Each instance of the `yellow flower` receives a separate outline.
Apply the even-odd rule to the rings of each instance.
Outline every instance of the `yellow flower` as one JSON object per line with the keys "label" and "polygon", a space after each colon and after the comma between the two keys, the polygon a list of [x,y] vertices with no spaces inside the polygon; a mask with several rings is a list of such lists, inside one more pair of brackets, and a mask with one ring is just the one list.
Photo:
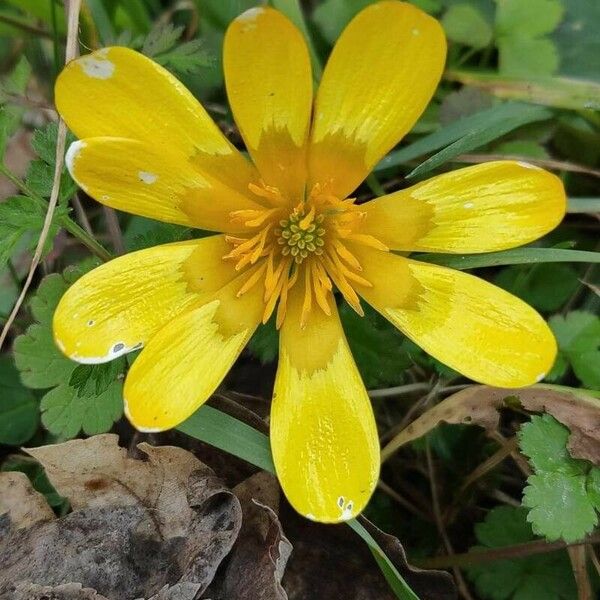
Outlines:
{"label": "yellow flower", "polygon": [[309,56],[302,35],[281,13],[269,8],[252,8],[229,25],[224,44],[224,71],[230,105],[252,162],[234,148],[191,94],[163,68],[132,50],[113,46],[71,62],[57,80],[56,102],[61,115],[79,138],[66,154],[69,170],[82,189],[103,204],[143,216],[225,234],[151,248],[118,258],[85,275],[65,294],[54,316],[55,340],[67,356],[82,363],[101,363],[144,346],[128,375],[124,390],[127,417],[141,431],[163,431],[184,421],[213,393],[260,323],[274,313],[280,330],[280,354],[271,413],[271,446],[279,480],[291,504],[306,517],[327,523],[349,519],[363,510],[379,478],[379,445],[373,411],[343,333],[333,293],[335,289],[361,315],[361,297],[434,357],[476,381],[512,388],[535,383],[550,369],[556,353],[555,340],[541,317],[519,299],[473,275],[405,258],[406,251],[465,253],[501,250],[530,242],[557,226],[565,212],[565,194],[559,179],[543,170],[510,161],[495,162],[450,172],[361,205],[349,197],[377,162],[411,129],[431,98],[444,68],[446,45],[440,23],[412,5],[393,0],[370,5],[349,24],[333,50],[314,101]]}

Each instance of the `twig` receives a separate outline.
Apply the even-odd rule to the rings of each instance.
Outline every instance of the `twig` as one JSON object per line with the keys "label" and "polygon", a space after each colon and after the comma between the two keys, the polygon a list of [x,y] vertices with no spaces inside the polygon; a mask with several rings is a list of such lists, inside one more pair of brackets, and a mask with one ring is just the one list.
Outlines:
{"label": "twig", "polygon": [[395,387],[377,389],[368,391],[369,397],[373,399],[378,398],[383,398],[402,395],[406,395],[418,392],[428,391],[432,385],[426,382],[419,382]]}
{"label": "twig", "polygon": [[550,543],[543,540],[539,540],[497,548],[492,548],[484,550],[478,549],[466,553],[426,558],[412,558],[411,563],[418,567],[430,569],[444,569],[454,567],[466,567],[474,565],[488,563],[500,560],[520,558],[539,554],[543,554],[573,546],[600,542],[600,532],[582,541],[570,544],[563,541],[558,541]]}
{"label": "twig", "polygon": [[122,233],[116,213],[112,208],[106,206],[102,206],[110,238],[117,256],[125,253],[125,246]]}
{"label": "twig", "polygon": [[2,13],[0,16],[0,21],[14,27],[33,34],[48,38],[53,39],[53,33],[27,22],[16,17]]}
{"label": "twig", "polygon": [[588,573],[587,570],[586,547],[582,545],[567,548],[572,567],[574,577],[576,582],[578,593],[578,600],[592,600],[592,591]]}
{"label": "twig", "polygon": [[[40,262],[44,247],[51,225],[58,199],[65,152],[66,134],[67,130],[65,122],[60,118],[58,126],[55,167],[53,185],[43,226],[31,263],[26,279],[20,294],[0,334],[0,349],[7,336],[11,326],[18,313],[33,279],[34,274]],[[82,0],[72,0],[69,4],[68,29],[65,57],[67,63],[76,56],[79,15]]]}
{"label": "twig", "polygon": [[410,512],[411,512],[420,518],[427,521],[431,521],[432,517],[414,505],[386,483],[380,479],[377,485],[380,490],[389,496]]}
{"label": "twig", "polygon": [[71,201],[74,207],[76,216],[80,224],[83,228],[90,236],[94,235],[92,230],[91,225],[87,216],[80,200],[78,193],[75,193]]}
{"label": "twig", "polygon": [[[451,543],[446,531],[442,516],[437,488],[436,475],[429,442],[427,438],[425,446],[430,486],[434,515],[437,527],[447,552],[450,557],[454,556],[454,551]],[[454,566],[452,568],[457,584],[459,590],[462,596],[467,600],[473,600],[465,581],[458,567]]]}

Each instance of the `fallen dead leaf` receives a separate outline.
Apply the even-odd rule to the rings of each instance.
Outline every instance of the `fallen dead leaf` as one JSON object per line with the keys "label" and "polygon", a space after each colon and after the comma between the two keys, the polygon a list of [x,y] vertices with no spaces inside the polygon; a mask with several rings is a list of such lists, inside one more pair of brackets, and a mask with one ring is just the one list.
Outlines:
{"label": "fallen dead leaf", "polygon": [[277,478],[266,472],[259,472],[237,486],[233,490],[241,503],[243,514],[242,529],[231,554],[222,580],[216,586],[212,586],[206,593],[215,600],[287,600],[288,596],[280,583],[293,546],[285,536],[277,515],[280,493]]}
{"label": "fallen dead leaf", "polygon": [[0,596],[28,583],[53,587],[76,582],[111,600],[130,600],[155,596],[155,600],[187,600],[196,597],[210,584],[219,565],[231,549],[241,527],[241,508],[238,500],[215,476],[212,471],[187,451],[171,447],[154,447],[141,443],[139,448],[147,457],[146,461],[128,458],[124,449],[118,448],[116,435],[104,435],[28,451],[43,464],[51,482],[60,494],[69,499],[74,510],[64,517],[20,528],[0,523]]}
{"label": "fallen dead leaf", "polygon": [[55,519],[54,513],[47,503],[43,495],[33,489],[26,475],[20,472],[0,472],[0,488],[2,492],[0,496],[0,514],[8,513],[13,528],[22,528],[29,527],[37,523]]}
{"label": "fallen dead leaf", "polygon": [[472,386],[452,395],[420,416],[392,439],[382,452],[382,459],[386,460],[397,450],[404,445],[421,437],[442,422],[453,424],[476,424],[488,430],[497,429],[499,422],[499,409],[519,403],[526,410],[532,412],[547,412],[570,429],[569,449],[572,456],[589,460],[595,464],[600,464],[600,400],[568,388],[540,384],[532,387],[520,389],[497,388],[486,386]]}

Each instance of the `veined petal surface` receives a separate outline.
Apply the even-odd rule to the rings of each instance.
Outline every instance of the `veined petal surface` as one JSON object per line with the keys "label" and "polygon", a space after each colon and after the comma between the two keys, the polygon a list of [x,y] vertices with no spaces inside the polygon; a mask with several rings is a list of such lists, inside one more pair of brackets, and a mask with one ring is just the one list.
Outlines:
{"label": "veined petal surface", "polygon": [[237,291],[243,283],[244,275],[233,281],[218,292],[210,299],[185,312],[161,329],[151,340],[134,363],[127,376],[124,389],[125,413],[135,427],[143,431],[161,431],[175,427],[186,419],[205,402],[216,389],[243,349],[261,320],[263,310],[262,291],[258,285],[238,299]]}
{"label": "veined petal surface", "polygon": [[255,169],[229,142],[193,95],[168,71],[150,59],[135,51],[124,47],[107,47],[71,61],[59,75],[55,88],[55,100],[58,111],[78,138],[101,137],[122,137],[144,141],[162,150],[180,153],[194,162],[205,173],[244,193],[249,183],[258,179]]}
{"label": "veined petal surface", "polygon": [[98,267],[75,282],[63,296],[54,314],[53,326],[56,343],[69,358],[79,362],[92,364],[106,362],[142,346],[169,321],[203,297],[217,290],[236,276],[234,268],[220,259],[229,247],[221,235],[203,239],[159,246],[124,255]]}
{"label": "veined petal surface", "polygon": [[228,28],[224,44],[224,70],[228,98],[237,124],[249,151],[262,177],[267,184],[277,187],[294,203],[301,201],[306,179],[306,167],[305,152],[312,107],[312,81],[310,61],[305,41],[299,30],[281,13],[270,8],[256,7],[248,10],[235,19]]}
{"label": "veined petal surface", "polygon": [[406,251],[424,251],[458,253],[475,253],[508,249],[533,241],[556,227],[563,218],[566,208],[566,198],[564,188],[559,178],[548,172],[528,164],[509,161],[496,161],[451,171],[417,184],[411,187],[376,199],[363,206],[367,216],[363,226],[364,233],[373,235],[391,249]]}
{"label": "veined petal surface", "polygon": [[285,321],[280,332],[280,355],[271,412],[271,444],[277,475],[288,500],[299,513],[312,520],[331,523],[347,520],[359,514],[367,503],[377,482],[380,462],[378,437],[371,404],[349,349],[336,310],[329,318],[320,310],[311,311],[306,328],[299,327],[304,291],[301,285],[291,289]]}
{"label": "veined petal surface", "polygon": [[499,387],[523,387],[540,381],[552,367],[556,354],[556,344],[553,334],[543,319],[535,310],[513,295],[473,275],[439,266],[416,261],[385,252],[353,246],[353,250],[363,266],[362,275],[373,284],[372,289],[362,286],[357,290],[363,298],[406,335],[432,356],[464,375],[478,382]]}
{"label": "veined petal surface", "polygon": [[117,209],[155,219],[208,230],[227,232],[241,232],[245,226],[231,222],[231,213],[236,210],[253,210],[262,209],[260,205],[216,179],[199,171],[188,158],[162,147],[144,141],[112,137],[85,138],[73,143],[67,152],[66,163],[73,178],[84,191],[101,203]]}
{"label": "veined petal surface", "polygon": [[327,63],[316,99],[309,151],[309,184],[321,183],[340,199],[348,196],[368,174],[372,168],[412,127],[428,104],[440,79],[445,61],[447,43],[440,23],[410,3],[387,0],[370,5],[354,18],[339,38]]}

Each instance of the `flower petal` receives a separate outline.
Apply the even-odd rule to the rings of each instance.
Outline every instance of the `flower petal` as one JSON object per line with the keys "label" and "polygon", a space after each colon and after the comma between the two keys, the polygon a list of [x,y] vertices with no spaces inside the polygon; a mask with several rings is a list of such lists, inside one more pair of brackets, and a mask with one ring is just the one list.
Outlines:
{"label": "flower petal", "polygon": [[456,253],[476,253],[512,248],[535,240],[557,226],[565,215],[566,197],[562,182],[555,175],[526,163],[501,161],[486,163],[445,173],[413,186],[371,201],[363,207],[367,215],[362,232],[375,236],[391,249],[409,251],[413,250]]}
{"label": "flower petal", "polygon": [[123,137],[144,141],[160,149],[179,152],[199,165],[203,173],[211,175],[243,193],[247,190],[248,183],[256,179],[256,173],[253,167],[228,141],[192,94],[164,68],[136,51],[122,47],[111,47],[99,50],[70,62],[58,77],[55,88],[55,102],[59,112],[75,135],[80,138],[97,137]]}
{"label": "flower petal", "polygon": [[127,377],[124,389],[125,413],[135,427],[143,431],[161,431],[175,427],[186,419],[207,400],[220,383],[243,349],[261,320],[263,311],[262,288],[257,286],[239,298],[236,294],[246,275],[239,277],[214,295],[212,299],[179,316],[156,334],[134,363]]}
{"label": "flower petal", "polygon": [[374,284],[372,288],[362,287],[359,291],[363,298],[411,339],[432,356],[466,376],[481,383],[501,387],[520,387],[532,384],[542,379],[552,366],[556,355],[556,343],[552,333],[543,319],[535,310],[513,295],[475,276],[436,265],[419,262],[385,252],[353,246],[352,250],[363,266],[362,275]]}
{"label": "flower petal", "polygon": [[446,44],[443,30],[437,21],[411,4],[389,0],[372,4],[357,15],[345,29],[334,48],[325,69],[317,95],[309,151],[309,183],[327,185],[331,192],[343,199],[356,188],[380,159],[410,130],[429,102],[441,77],[446,55]]}
{"label": "flower petal", "polygon": [[66,157],[67,166],[74,179],[85,192],[103,204],[128,212],[163,221],[215,231],[238,232],[244,230],[244,225],[231,223],[231,212],[244,209],[261,209],[260,205],[214,178],[200,173],[187,158],[170,152],[169,148],[164,148],[138,140],[110,137],[97,137],[82,140],[72,143]]}
{"label": "flower petal", "polygon": [[310,61],[306,44],[301,33],[284,15],[273,9],[258,7],[246,11],[233,21],[227,31],[224,43],[224,69],[228,97],[236,121],[247,147],[265,182],[278,188],[296,202],[300,201],[306,179],[305,151],[312,106],[312,82]]}
{"label": "flower petal", "polygon": [[317,309],[313,309],[305,329],[300,327],[303,293],[302,286],[296,285],[291,291],[280,339],[280,356],[271,411],[271,445],[277,474],[288,500],[299,513],[316,521],[332,523],[352,518],[361,512],[367,503],[377,482],[379,470],[379,443],[371,404],[349,349],[336,310],[330,318]]}
{"label": "flower petal", "polygon": [[220,235],[204,239],[159,246],[121,256],[89,272],[74,283],[63,296],[54,314],[53,326],[56,343],[69,358],[79,362],[92,364],[106,362],[142,346],[167,322],[186,309],[202,295],[217,290],[236,276],[234,268],[220,258],[231,248]]}

